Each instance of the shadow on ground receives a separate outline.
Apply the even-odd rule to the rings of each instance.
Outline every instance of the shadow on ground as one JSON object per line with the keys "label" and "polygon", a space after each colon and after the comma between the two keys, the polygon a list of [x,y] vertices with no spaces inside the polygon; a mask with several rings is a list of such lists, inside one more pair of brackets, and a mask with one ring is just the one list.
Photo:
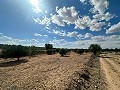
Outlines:
{"label": "shadow on ground", "polygon": [[0,63],[0,67],[7,67],[14,66],[18,65],[22,63],[27,63],[29,61],[25,59],[21,59],[23,60],[18,60],[14,61],[4,62]]}

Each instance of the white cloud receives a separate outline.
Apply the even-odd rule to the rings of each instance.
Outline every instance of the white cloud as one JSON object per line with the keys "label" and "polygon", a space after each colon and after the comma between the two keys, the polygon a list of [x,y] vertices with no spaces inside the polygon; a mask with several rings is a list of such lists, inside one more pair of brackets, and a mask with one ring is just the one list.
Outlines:
{"label": "white cloud", "polygon": [[49,26],[51,21],[49,17],[48,19],[46,16],[42,19],[44,20],[40,20],[39,18],[33,18],[35,22],[40,24],[43,25]]}
{"label": "white cloud", "polygon": [[59,26],[65,26],[65,23],[70,24],[74,24],[74,23],[78,18],[78,14],[76,10],[75,11],[75,7],[71,6],[73,7],[66,7],[68,8],[64,7],[59,9],[58,8],[57,6],[56,9],[57,15],[52,15],[51,19],[53,23],[57,24]]}
{"label": "white cloud", "polygon": [[38,45],[39,43],[39,41],[35,39],[17,39],[6,36],[1,33],[0,34],[0,44],[13,44],[20,45],[18,44],[24,45],[28,45],[26,46],[31,45]]}
{"label": "white cloud", "polygon": [[[102,48],[120,48],[120,35],[116,35],[106,36],[102,36],[98,35],[100,36],[94,36],[90,38],[92,39],[87,40],[89,39],[85,40],[87,39],[82,40],[82,39],[71,42],[69,42],[64,39],[55,39],[49,42],[50,43],[54,45],[55,47],[66,48],[87,48],[91,45],[89,44],[97,44],[101,45]],[[83,37],[85,37],[85,35],[80,36]]]}
{"label": "white cloud", "polygon": [[58,15],[53,15],[51,18],[52,22],[58,25],[59,26],[65,26],[65,23],[64,23],[62,18]]}
{"label": "white cloud", "polygon": [[101,21],[101,20],[105,20],[108,21],[114,17],[115,16],[111,14],[108,12],[104,14],[99,14],[93,15],[93,18],[95,18]]}
{"label": "white cloud", "polygon": [[83,4],[87,4],[87,0],[81,0],[79,1]]}
{"label": "white cloud", "polygon": [[91,20],[89,16],[83,16],[83,17],[78,19],[75,23],[76,27],[75,25],[75,29],[78,28],[82,29],[86,29],[88,26],[90,30],[93,31],[100,31],[103,25],[105,25],[105,22],[98,22],[97,19],[95,19]]}
{"label": "white cloud", "polygon": [[45,29],[50,30],[50,27],[47,27],[46,25]]}
{"label": "white cloud", "polygon": [[106,0],[90,0],[91,5],[93,5],[92,11],[95,13],[97,12],[98,13],[103,14],[106,10],[108,8],[109,2]]}
{"label": "white cloud", "polygon": [[93,36],[92,39],[98,42],[105,41],[106,40],[105,36],[99,36],[101,35],[97,36]]}
{"label": "white cloud", "polygon": [[66,32],[64,30],[60,31],[53,29],[53,32],[51,32],[60,36],[66,36]]}
{"label": "white cloud", "polygon": [[43,35],[46,37],[48,37],[48,35]]}
{"label": "white cloud", "polygon": [[107,30],[106,29],[106,34],[115,33],[116,32],[120,32],[120,22],[117,24],[115,24],[112,26]]}
{"label": "white cloud", "polygon": [[77,37],[78,33],[79,32],[74,31],[72,32],[68,32],[67,36],[70,37]]}
{"label": "white cloud", "polygon": [[40,34],[36,33],[33,35],[38,36],[43,36]]}
{"label": "white cloud", "polygon": [[85,38],[91,38],[93,35],[89,33],[86,33],[85,36]]}
{"label": "white cloud", "polygon": [[[68,42],[64,39],[58,39],[60,40],[54,39],[53,41],[49,41],[49,43],[50,43],[56,46],[56,45],[63,45],[67,43]],[[59,47],[60,46],[58,46],[58,47]]]}

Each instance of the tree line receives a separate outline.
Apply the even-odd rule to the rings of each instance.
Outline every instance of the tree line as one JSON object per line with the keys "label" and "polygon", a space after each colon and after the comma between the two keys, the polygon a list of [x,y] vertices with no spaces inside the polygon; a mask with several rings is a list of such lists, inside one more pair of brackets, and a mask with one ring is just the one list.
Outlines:
{"label": "tree line", "polygon": [[39,54],[40,50],[45,50],[45,53],[49,55],[51,55],[57,53],[58,53],[62,56],[67,55],[65,54],[71,51],[73,51],[79,54],[81,54],[85,52],[93,52],[94,56],[95,55],[99,52],[100,54],[101,50],[103,52],[119,52],[120,50],[120,49],[114,48],[116,49],[107,49],[109,48],[105,49],[102,49],[100,45],[96,44],[91,44],[88,49],[73,49],[57,48],[53,48],[53,45],[51,44],[45,44],[45,48],[43,49],[42,47],[42,49],[39,47],[34,46],[30,46],[14,45],[0,44],[0,48],[2,51],[1,50],[0,54],[1,52],[0,57],[5,58],[17,58],[18,61],[20,57],[29,56],[33,56],[37,54]]}

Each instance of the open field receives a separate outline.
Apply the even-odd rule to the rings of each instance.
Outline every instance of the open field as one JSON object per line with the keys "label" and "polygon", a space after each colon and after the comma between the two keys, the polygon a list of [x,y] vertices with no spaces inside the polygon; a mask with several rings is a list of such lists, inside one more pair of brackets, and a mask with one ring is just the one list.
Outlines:
{"label": "open field", "polygon": [[16,64],[13,65],[8,63],[8,65],[1,64],[0,71],[0,88],[4,90],[8,89],[10,90],[17,89],[21,90],[26,89],[32,90],[31,89],[49,90],[58,89],[63,90],[67,85],[69,81],[70,76],[77,71],[81,71],[84,67],[84,63],[88,61],[90,58],[91,54],[81,55],[76,54],[72,52],[71,54],[65,57],[60,57],[60,55],[59,54],[51,55],[40,55],[36,57],[28,58],[23,58],[27,60],[24,61],[24,59],[22,64],[22,62],[18,64],[16,63],[18,62],[12,62]]}
{"label": "open field", "polygon": [[[17,60],[17,62],[13,60],[7,59],[7,62],[9,63],[3,63],[6,61],[2,59],[0,59],[0,90],[108,90],[120,90],[120,69],[119,71],[120,66],[120,62],[119,60],[120,56],[118,55],[102,54],[100,57],[100,59],[94,56],[90,53],[85,53],[81,55],[77,54],[73,52],[71,52],[66,56],[61,58],[59,54],[49,55],[38,55],[34,57],[29,58],[29,57],[22,58],[19,62]],[[8,62],[9,60],[13,62]]]}
{"label": "open field", "polygon": [[101,65],[101,69],[102,67],[103,72],[105,75],[107,82],[108,88],[107,86],[108,90],[120,90],[120,55],[110,54],[102,54],[100,59]]}

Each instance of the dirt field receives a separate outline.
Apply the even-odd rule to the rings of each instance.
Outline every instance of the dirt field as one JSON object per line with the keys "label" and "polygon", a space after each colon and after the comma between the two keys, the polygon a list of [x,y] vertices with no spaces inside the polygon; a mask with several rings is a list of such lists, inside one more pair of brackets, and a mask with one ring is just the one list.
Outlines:
{"label": "dirt field", "polygon": [[101,68],[102,68],[104,74],[105,74],[107,82],[107,86],[108,90],[120,90],[120,55],[110,54],[102,54],[100,60],[101,64]]}
{"label": "dirt field", "polygon": [[60,57],[60,55],[59,54],[49,55],[40,55],[33,57],[30,58],[28,57],[23,58],[19,61],[14,60],[16,59],[11,59],[3,60],[5,59],[0,59],[0,90],[120,90],[120,55],[107,54],[103,54],[99,57],[97,57],[89,53],[81,55],[71,52],[71,53],[64,57]]}
{"label": "dirt field", "polygon": [[67,88],[68,84],[70,80],[70,78],[75,72],[80,71],[78,72],[82,71],[85,66],[84,63],[88,62],[88,61],[90,58],[91,54],[87,54],[79,55],[75,53],[71,52],[70,55],[65,56],[67,57],[60,57],[60,55],[59,54],[51,55],[41,55],[34,57],[30,58],[22,58],[25,59],[20,61],[20,62],[13,61],[9,63],[3,63],[3,59],[1,59],[0,70],[0,89],[3,90],[24,90],[36,90],[34,89],[41,90],[62,90],[66,88]]}

